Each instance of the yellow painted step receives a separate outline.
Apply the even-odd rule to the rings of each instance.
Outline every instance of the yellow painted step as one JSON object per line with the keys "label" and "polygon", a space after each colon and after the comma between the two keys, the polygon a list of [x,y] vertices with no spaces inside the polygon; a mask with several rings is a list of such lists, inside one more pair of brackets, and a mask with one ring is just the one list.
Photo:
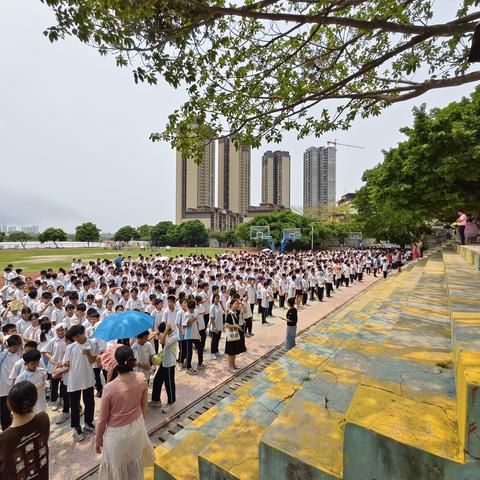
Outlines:
{"label": "yellow painted step", "polygon": [[457,427],[455,407],[443,405],[438,397],[432,397],[431,403],[425,395],[421,401],[414,400],[380,389],[361,385],[356,391],[346,415],[346,421],[394,440],[402,444],[457,462],[464,462],[464,455],[461,446]]}
{"label": "yellow painted step", "polygon": [[159,458],[155,465],[155,480],[163,479],[190,480],[199,480],[198,459],[198,455],[205,447],[211,439],[211,438],[198,431],[192,431],[186,438],[186,439],[171,449]]}
{"label": "yellow painted step", "polygon": [[257,480],[259,475],[258,446],[260,439],[267,427],[251,419],[247,419],[242,417],[238,417],[233,423],[213,440],[208,445],[199,455],[200,478],[223,478],[223,474],[231,478],[242,480]]}
{"label": "yellow painted step", "polygon": [[292,478],[293,472],[304,472],[304,478],[341,479],[343,475],[343,436],[344,414],[333,410],[327,410],[317,403],[299,399],[295,399],[286,407],[263,435],[260,446],[260,480],[288,480]]}

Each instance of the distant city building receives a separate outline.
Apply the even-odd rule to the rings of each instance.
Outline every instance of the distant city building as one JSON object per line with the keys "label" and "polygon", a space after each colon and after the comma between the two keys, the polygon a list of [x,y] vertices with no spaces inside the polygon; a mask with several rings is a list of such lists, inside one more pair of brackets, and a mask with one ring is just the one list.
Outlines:
{"label": "distant city building", "polygon": [[218,152],[218,208],[242,215],[246,214],[250,201],[251,154],[251,146],[242,146],[238,150],[230,139],[219,139]]}
{"label": "distant city building", "polygon": [[33,226],[23,226],[22,228],[22,232],[27,233],[33,235],[35,235],[39,233],[39,227],[35,225]]}
{"label": "distant city building", "polygon": [[290,156],[289,152],[283,151],[266,151],[262,158],[262,195],[261,193],[262,204],[282,205],[289,209],[290,205]]}
{"label": "distant city building", "polygon": [[205,149],[204,161],[198,166],[193,159],[189,159],[177,151],[176,156],[176,224],[180,223],[184,220],[187,210],[202,207],[214,207],[215,195],[215,143],[213,140]]}
{"label": "distant city building", "polygon": [[350,202],[356,197],[356,193],[347,193],[343,195],[342,196],[338,201],[337,204],[340,205],[344,204],[345,203]]}
{"label": "distant city building", "polygon": [[183,220],[199,220],[204,224],[206,228],[215,231],[221,231],[233,229],[239,224],[242,223],[242,217],[240,214],[236,213],[216,207],[199,207],[195,209],[187,209],[183,216]]}
{"label": "distant city building", "polygon": [[310,209],[314,209],[335,203],[336,195],[336,149],[333,147],[311,147],[305,151],[304,156],[304,213]]}
{"label": "distant city building", "polygon": [[265,215],[277,212],[288,211],[289,209],[282,205],[276,205],[269,203],[262,203],[257,206],[249,206],[243,220],[245,222],[258,215]]}

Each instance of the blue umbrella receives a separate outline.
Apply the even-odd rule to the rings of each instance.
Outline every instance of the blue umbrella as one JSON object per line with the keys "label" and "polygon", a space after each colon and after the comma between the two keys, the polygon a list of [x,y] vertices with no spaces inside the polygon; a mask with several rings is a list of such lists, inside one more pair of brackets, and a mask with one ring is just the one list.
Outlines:
{"label": "blue umbrella", "polygon": [[93,334],[92,337],[107,341],[134,337],[142,332],[152,328],[154,320],[150,315],[139,311],[129,310],[109,316],[103,320]]}

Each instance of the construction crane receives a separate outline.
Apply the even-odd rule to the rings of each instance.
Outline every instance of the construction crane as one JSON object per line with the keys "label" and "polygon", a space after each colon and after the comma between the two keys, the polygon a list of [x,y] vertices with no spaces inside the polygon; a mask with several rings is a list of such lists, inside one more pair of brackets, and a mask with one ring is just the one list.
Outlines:
{"label": "construction crane", "polygon": [[353,145],[348,144],[338,143],[336,138],[334,141],[327,141],[327,145],[334,145],[335,150],[337,147],[337,145],[349,147],[354,148],[364,149],[366,147]]}

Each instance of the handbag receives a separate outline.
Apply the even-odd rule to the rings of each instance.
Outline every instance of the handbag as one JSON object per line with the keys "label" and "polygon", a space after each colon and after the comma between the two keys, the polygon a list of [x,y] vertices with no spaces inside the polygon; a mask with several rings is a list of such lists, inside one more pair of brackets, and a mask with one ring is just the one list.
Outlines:
{"label": "handbag", "polygon": [[[237,329],[233,329],[233,330],[228,328],[228,324],[225,325],[226,331],[225,336],[227,342],[236,341],[240,340],[240,334],[238,330]],[[235,317],[232,313],[232,318],[235,325],[239,325],[238,324]]]}
{"label": "handbag", "polygon": [[240,340],[240,334],[238,330],[235,330],[227,329],[226,336],[226,340],[227,342],[232,341],[236,341]]}

